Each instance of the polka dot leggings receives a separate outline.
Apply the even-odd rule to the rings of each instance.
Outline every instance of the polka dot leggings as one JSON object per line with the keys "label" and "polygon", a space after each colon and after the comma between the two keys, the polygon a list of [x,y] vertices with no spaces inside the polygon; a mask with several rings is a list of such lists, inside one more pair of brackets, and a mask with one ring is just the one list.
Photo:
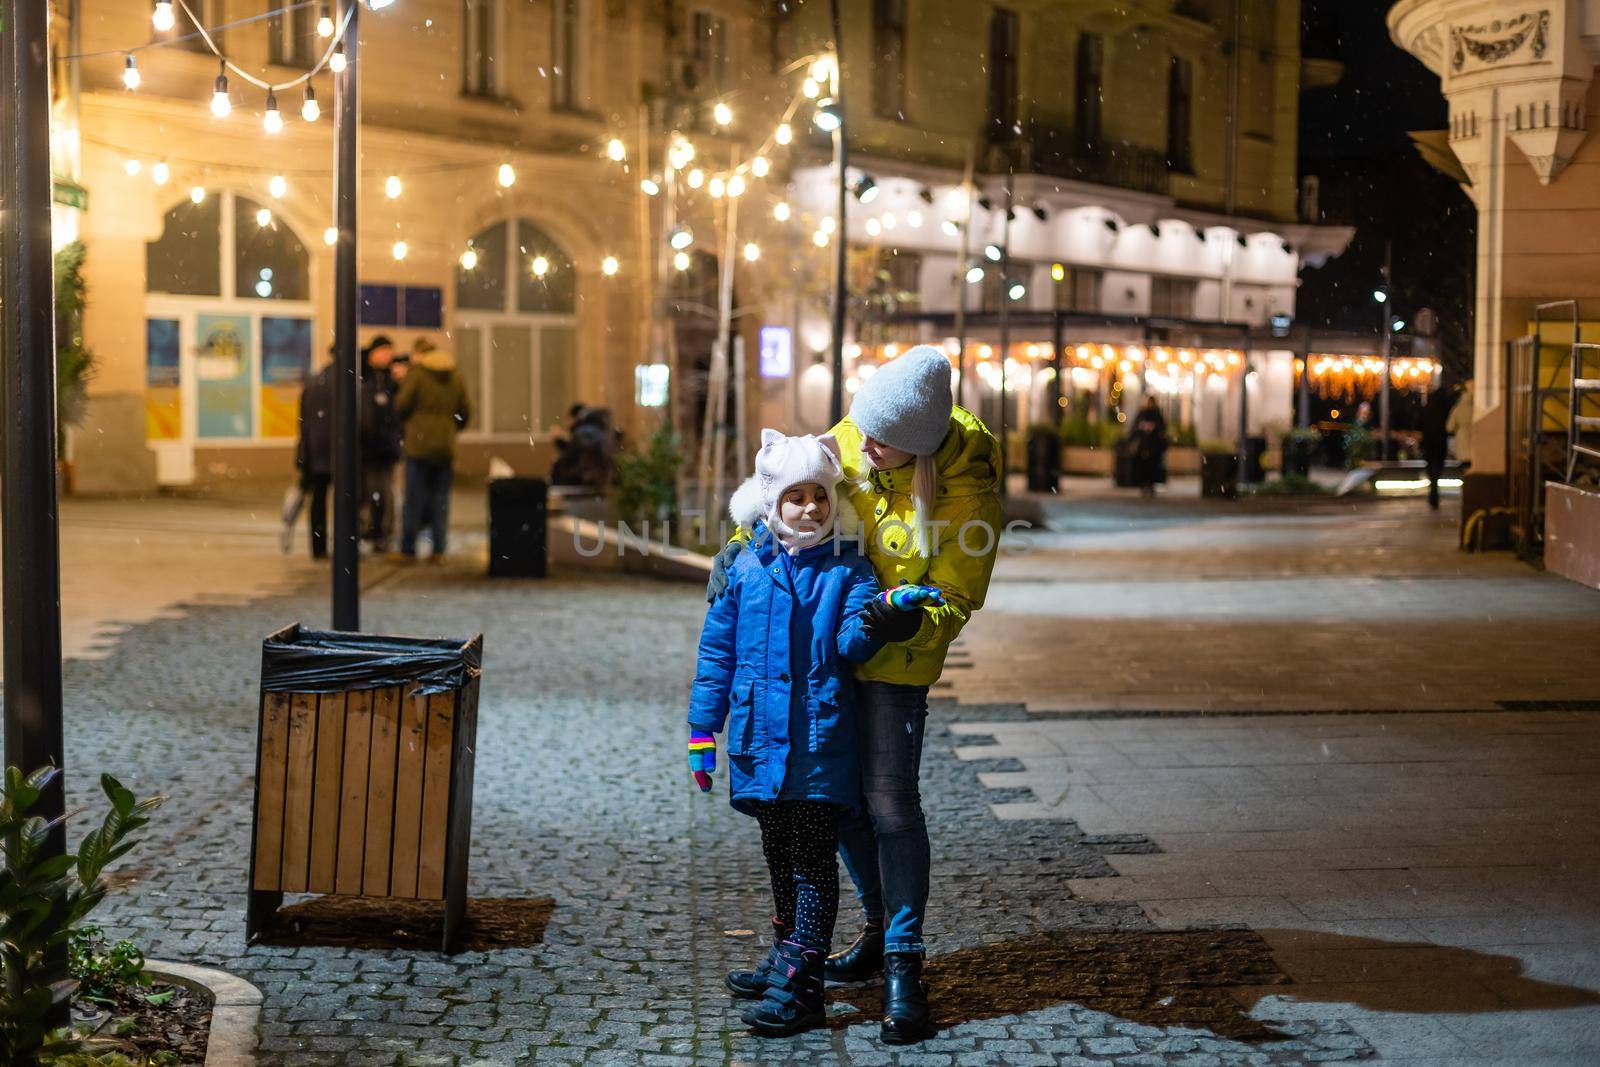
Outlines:
{"label": "polka dot leggings", "polygon": [[844,809],[836,805],[812,801],[784,800],[760,804],[756,814],[775,901],[775,917],[795,931],[794,940],[827,954],[838,910],[839,887],[836,857],[837,826]]}

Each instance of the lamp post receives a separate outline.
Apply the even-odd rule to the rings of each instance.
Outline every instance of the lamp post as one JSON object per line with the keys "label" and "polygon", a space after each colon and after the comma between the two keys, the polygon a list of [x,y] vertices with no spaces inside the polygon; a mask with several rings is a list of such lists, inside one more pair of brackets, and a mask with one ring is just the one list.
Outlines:
{"label": "lamp post", "polygon": [[357,279],[359,163],[358,140],[359,116],[358,96],[360,0],[339,0],[340,18],[348,18],[344,40],[346,66],[334,76],[334,137],[336,149],[335,208],[338,237],[335,256],[335,306],[333,375],[333,464],[332,626],[339,631],[359,630],[359,415],[360,369],[357,346],[358,298]]}
{"label": "lamp post", "polygon": [[[5,0],[0,9],[0,142],[4,147],[0,183],[0,306],[3,365],[3,484],[0,488],[0,520],[5,528],[0,561],[3,588],[5,762],[27,774],[47,765],[63,766],[59,545],[56,481],[57,454],[55,322],[51,228],[52,180],[50,157],[49,5],[35,0]],[[65,853],[64,784],[60,775],[44,790],[32,812],[50,824],[39,858]],[[54,977],[65,978],[65,946],[51,950],[46,965]],[[52,1024],[67,1023],[64,999],[48,1009]]]}
{"label": "lamp post", "polygon": [[1392,242],[1386,241],[1381,287],[1373,292],[1380,314],[1381,351],[1383,363],[1383,376],[1380,386],[1380,422],[1381,430],[1380,459],[1386,463],[1390,457],[1390,379],[1392,360],[1392,314],[1389,302],[1389,293],[1392,262]]}
{"label": "lamp post", "polygon": [[833,37],[832,104],[837,116],[833,139],[838,188],[835,267],[832,334],[832,381],[830,411],[831,423],[835,425],[843,418],[843,356],[846,309],[848,228],[847,219],[848,186],[847,179],[847,148],[842,95],[842,46],[839,0],[830,0],[830,12]]}

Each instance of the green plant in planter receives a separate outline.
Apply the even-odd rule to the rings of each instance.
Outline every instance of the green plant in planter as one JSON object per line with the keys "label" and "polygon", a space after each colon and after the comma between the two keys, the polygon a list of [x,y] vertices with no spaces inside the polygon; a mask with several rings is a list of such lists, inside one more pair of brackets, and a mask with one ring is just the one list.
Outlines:
{"label": "green plant in planter", "polygon": [[145,957],[141,949],[131,941],[124,939],[108,944],[101,927],[85,926],[72,931],[68,947],[68,973],[78,984],[79,997],[111,1005],[116,1003],[117,995],[130,986],[148,988],[153,981],[145,969]]}
{"label": "green plant in planter", "polygon": [[1279,478],[1265,482],[1255,490],[1255,495],[1268,496],[1312,496],[1327,495],[1331,493],[1331,489],[1308,477],[1297,473],[1291,473]]}
{"label": "green plant in planter", "polygon": [[1169,436],[1170,444],[1174,447],[1196,447],[1198,439],[1197,429],[1192,425],[1181,425],[1172,430]]}
{"label": "green plant in planter", "polygon": [[62,247],[54,256],[58,429],[63,445],[66,430],[81,424],[86,414],[88,385],[98,366],[95,356],[83,343],[82,319],[86,305],[87,287],[83,274],[86,249],[82,242],[76,241]]}
{"label": "green plant in planter", "polygon": [[1232,455],[1236,453],[1236,442],[1217,439],[1207,439],[1200,442],[1199,446],[1203,455]]}
{"label": "green plant in planter", "polygon": [[677,509],[677,474],[683,462],[679,439],[669,426],[664,425],[657,429],[643,449],[623,454],[618,458],[616,484],[618,514],[623,520],[635,525],[645,520],[658,520],[675,516]]}
{"label": "green plant in planter", "polygon": [[1057,426],[1046,422],[1037,422],[1029,425],[1027,432],[1027,439],[1030,444],[1039,439],[1050,440],[1059,444],[1062,438],[1062,432]]}
{"label": "green plant in planter", "polygon": [[1376,436],[1363,424],[1353,424],[1344,433],[1345,463],[1347,469],[1354,469],[1360,466],[1375,455],[1377,450]]}
{"label": "green plant in planter", "polygon": [[41,854],[49,836],[65,821],[66,815],[50,820],[31,814],[45,790],[59,779],[60,769],[48,766],[25,776],[20,769],[8,766],[0,796],[0,843],[6,859],[0,878],[0,1064],[35,1065],[44,1057],[72,1052],[81,1044],[65,1032],[51,1032],[47,1021],[56,995],[52,983],[61,977],[48,961],[52,952],[66,948],[72,933],[105,897],[109,887],[102,877],[105,866],[129,852],[136,843],[129,837],[148,823],[150,814],[163,800],[158,797],[140,799],[109,774],[101,776],[101,786],[112,806],[100,826],[83,835],[77,853],[46,857]]}
{"label": "green plant in planter", "polygon": [[1293,428],[1284,434],[1284,440],[1288,442],[1293,446],[1314,448],[1322,443],[1322,432],[1315,427]]}

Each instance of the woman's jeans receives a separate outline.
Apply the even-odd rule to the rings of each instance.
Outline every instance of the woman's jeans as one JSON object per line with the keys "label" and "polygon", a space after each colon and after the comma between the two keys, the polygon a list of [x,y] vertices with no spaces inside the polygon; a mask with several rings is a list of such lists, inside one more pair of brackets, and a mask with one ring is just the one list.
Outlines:
{"label": "woman's jeans", "polygon": [[857,681],[855,689],[860,726],[864,811],[844,817],[839,826],[839,849],[845,866],[857,888],[858,897],[868,920],[885,922],[885,952],[924,954],[922,931],[930,883],[930,847],[917,784],[927,712],[928,688],[873,681]]}
{"label": "woman's jeans", "polygon": [[439,558],[446,552],[451,488],[453,479],[452,466],[409,457],[405,461],[405,493],[402,511],[403,517],[401,551],[405,556],[415,556],[418,536],[426,522],[431,531],[432,554]]}

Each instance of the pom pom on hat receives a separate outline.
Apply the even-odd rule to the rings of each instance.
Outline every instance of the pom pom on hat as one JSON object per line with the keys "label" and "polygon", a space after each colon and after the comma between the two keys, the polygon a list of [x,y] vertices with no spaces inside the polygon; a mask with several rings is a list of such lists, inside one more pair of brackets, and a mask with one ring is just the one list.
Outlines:
{"label": "pom pom on hat", "polygon": [[892,447],[919,456],[929,456],[936,452],[947,434],[953,408],[950,361],[941,349],[928,345],[917,345],[895,359],[882,365],[862,383],[854,395],[849,413],[851,420],[864,434]]}

